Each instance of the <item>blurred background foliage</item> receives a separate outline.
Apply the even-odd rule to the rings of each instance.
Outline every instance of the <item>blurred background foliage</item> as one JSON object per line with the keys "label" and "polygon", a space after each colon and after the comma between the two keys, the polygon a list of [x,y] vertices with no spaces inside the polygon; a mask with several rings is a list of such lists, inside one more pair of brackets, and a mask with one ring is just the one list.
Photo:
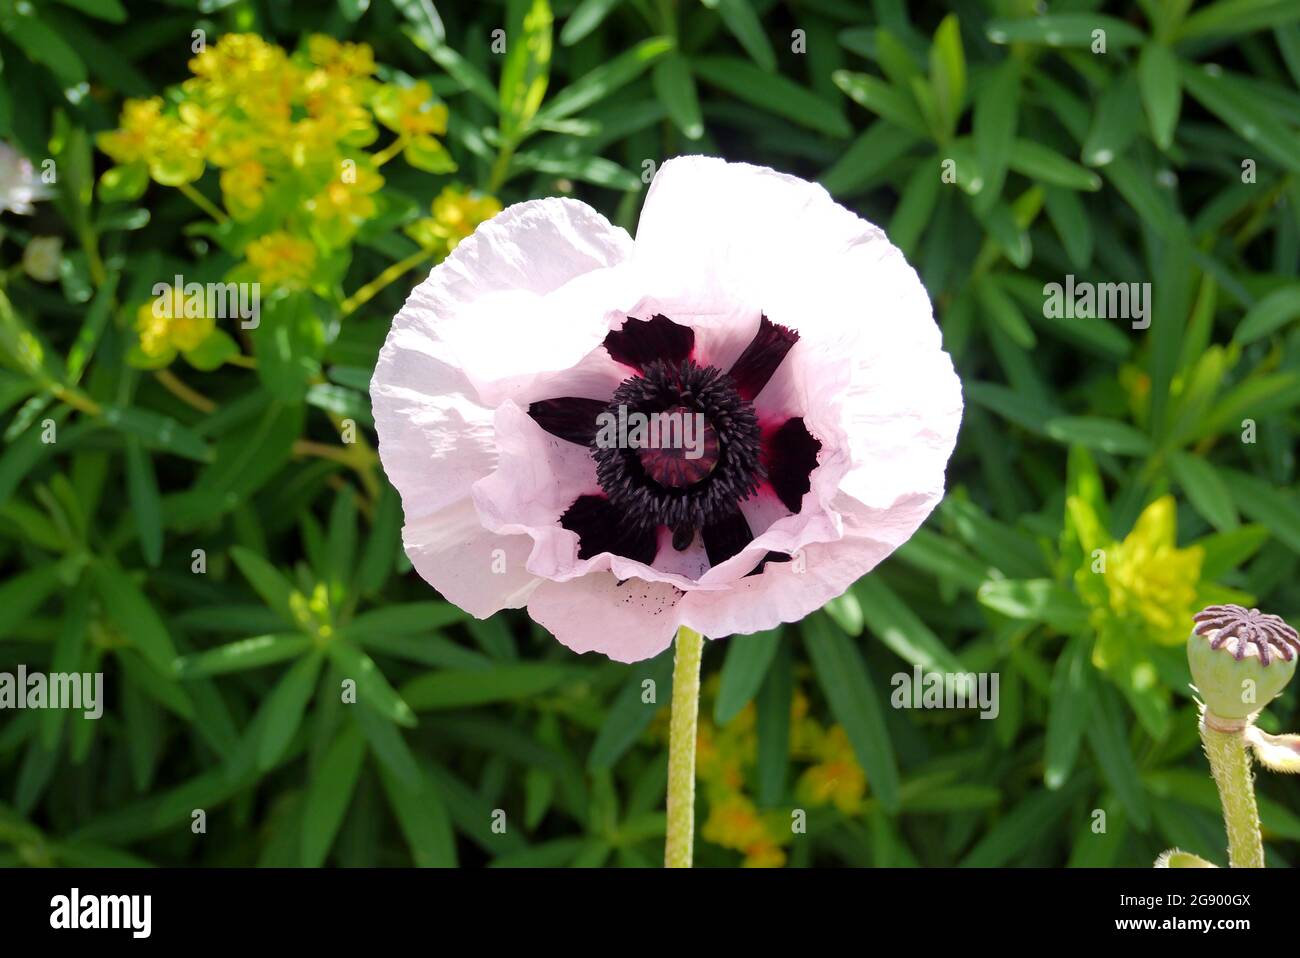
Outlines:
{"label": "blurred background foliage", "polygon": [[[213,0],[0,2],[0,133],[8,178],[57,171],[30,212],[0,219],[0,670],[104,671],[106,712],[99,722],[59,710],[0,713],[0,864],[654,865],[661,858],[670,654],[630,667],[570,653],[516,612],[477,622],[437,598],[400,555],[400,509],[374,455],[366,385],[391,317],[423,272],[502,203],[574,194],[632,230],[654,166],[678,153],[714,153],[816,178],[840,201],[885,228],[925,279],[969,404],[944,501],[927,525],[879,570],[799,626],[709,644],[705,664],[697,860],[704,865],[1146,865],[1171,844],[1221,862],[1225,843],[1181,645],[1196,607],[1228,599],[1300,619],[1300,515],[1295,458],[1300,384],[1300,3],[1262,0],[1031,3],[1026,0],[526,0],[522,2]],[[913,671],[999,673],[999,714],[890,708],[891,675]],[[1046,316],[1044,284],[1082,281],[1151,283],[1151,322]],[[261,325],[246,330],[227,313],[153,317],[155,283],[260,281]],[[1298,853],[1300,810],[1294,782],[1262,777],[1260,805],[1270,860],[1287,865]],[[1260,721],[1269,732],[1297,725],[1293,688]],[[791,810],[807,811],[807,834],[791,834]],[[340,701],[345,678],[357,683],[357,705]]]}

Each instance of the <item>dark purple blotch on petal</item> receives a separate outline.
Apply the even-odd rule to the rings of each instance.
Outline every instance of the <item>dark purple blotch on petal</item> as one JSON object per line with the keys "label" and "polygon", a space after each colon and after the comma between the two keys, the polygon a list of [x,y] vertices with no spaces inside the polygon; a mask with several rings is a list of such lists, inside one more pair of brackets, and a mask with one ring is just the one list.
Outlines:
{"label": "dark purple blotch on petal", "polygon": [[532,402],[527,413],[547,432],[562,439],[587,447],[593,443],[598,430],[597,417],[607,406],[607,401],[573,397],[564,397]]}
{"label": "dark purple blotch on petal", "polygon": [[817,456],[822,444],[808,432],[802,417],[788,419],[766,439],[764,455],[769,480],[780,501],[793,513],[798,513],[801,508],[803,497],[810,489],[810,476],[817,463]]}
{"label": "dark purple blotch on petal", "polygon": [[716,566],[741,552],[754,538],[751,528],[741,511],[737,510],[715,521],[702,527],[701,532],[704,545],[711,566]]}
{"label": "dark purple blotch on petal", "polygon": [[769,381],[799,337],[797,332],[787,327],[772,323],[765,315],[761,317],[759,330],[729,371],[729,375],[735,383],[738,392],[743,399],[752,401]]}
{"label": "dark purple blotch on petal", "polygon": [[560,518],[561,527],[579,534],[579,559],[589,559],[603,552],[608,552],[650,565],[657,554],[657,533],[654,526],[639,528],[626,521],[625,517],[603,496],[585,495],[579,497]]}
{"label": "dark purple blotch on petal", "polygon": [[680,363],[689,357],[694,346],[694,331],[689,327],[674,323],[662,314],[656,314],[650,320],[627,319],[621,329],[608,333],[603,343],[613,360],[642,370],[648,363],[658,360],[668,364]]}

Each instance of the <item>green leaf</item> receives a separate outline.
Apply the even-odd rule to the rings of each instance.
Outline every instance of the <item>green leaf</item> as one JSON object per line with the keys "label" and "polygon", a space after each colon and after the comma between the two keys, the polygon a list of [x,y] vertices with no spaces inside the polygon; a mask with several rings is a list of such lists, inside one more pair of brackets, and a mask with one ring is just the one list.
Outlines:
{"label": "green leaf", "polygon": [[998,580],[985,583],[978,592],[978,599],[982,605],[1016,620],[1045,623],[1062,632],[1075,632],[1086,628],[1088,624],[1088,610],[1073,592],[1052,580],[1040,579],[1036,580]]}
{"label": "green leaf", "polygon": [[1003,816],[984,836],[960,863],[960,867],[988,868],[1006,865],[1025,849],[1039,842],[1052,826],[1058,824],[1067,813],[1085,783],[1083,778],[1076,776],[1069,784],[1057,791],[1044,790],[1034,791]]}
{"label": "green leaf", "polygon": [[263,707],[261,735],[257,743],[257,767],[265,772],[277,765],[302,723],[303,716],[316,685],[324,657],[318,650],[302,657],[284,674],[271,692]]}
{"label": "green leaf", "polygon": [[675,48],[673,41],[666,37],[653,37],[642,41],[632,48],[584,75],[555,96],[538,111],[534,120],[536,124],[555,121],[572,115],[609,96],[639,76],[645,69]]}
{"label": "green leaf", "polygon": [[1043,184],[1084,191],[1099,191],[1103,183],[1097,174],[1069,160],[1051,149],[1033,141],[1016,138],[1008,163],[1011,169]]}
{"label": "green leaf", "polygon": [[1237,327],[1233,336],[1234,342],[1246,345],[1283,328],[1286,324],[1300,316],[1300,285],[1288,285],[1267,295],[1250,308]]}
{"label": "green leaf", "polygon": [[85,13],[94,18],[117,24],[124,23],[127,18],[127,12],[119,0],[57,0],[62,4]]}
{"label": "green leaf", "polygon": [[409,784],[381,765],[380,774],[384,788],[417,867],[455,867],[457,863],[455,844],[451,821],[439,790],[424,774],[416,785]]}
{"label": "green leaf", "polygon": [[1220,469],[1219,474],[1227,486],[1240,512],[1268,528],[1272,535],[1285,543],[1293,552],[1300,553],[1300,504],[1294,492],[1284,491],[1256,477],[1233,470]]}
{"label": "green leaf", "polygon": [[[915,103],[911,97],[878,78],[870,75],[841,70],[833,73],[833,79],[837,87],[857,103],[903,130],[921,139],[932,140],[932,131],[919,114]],[[842,124],[843,118],[835,114]],[[842,136],[852,132],[846,130]]]}
{"label": "green leaf", "polygon": [[268,606],[276,612],[288,623],[297,623],[297,617],[294,613],[290,600],[294,590],[292,583],[277,569],[257,553],[243,546],[233,546],[230,551],[231,557],[249,583]]}
{"label": "green leaf", "polygon": [[221,330],[214,330],[199,346],[182,354],[189,364],[200,371],[213,371],[240,354],[240,348],[233,338]]}
{"label": "green leaf", "polygon": [[188,654],[177,659],[174,666],[177,676],[185,679],[243,671],[281,662],[297,657],[311,648],[311,638],[297,634],[267,634],[239,640],[197,653]]}
{"label": "green leaf", "polygon": [[1154,141],[1161,150],[1168,150],[1172,144],[1179,117],[1181,102],[1181,84],[1177,57],[1166,47],[1155,43],[1149,43],[1143,48],[1138,65],[1138,77],[1142,101]]}
{"label": "green leaf", "polygon": [[125,459],[130,510],[134,519],[142,552],[148,566],[156,568],[161,560],[163,541],[163,531],[160,501],[156,477],[152,462],[144,450],[142,442],[134,436],[127,436],[125,442]]}
{"label": "green leaf", "polygon": [[418,723],[415,715],[411,708],[393,688],[371,657],[344,638],[339,638],[328,643],[326,647],[329,656],[343,678],[355,681],[357,690],[357,702],[372,709],[390,721],[408,727],[415,727]]}
{"label": "green leaf", "polygon": [[761,69],[770,72],[776,70],[776,58],[766,32],[750,0],[702,0],[703,4],[717,11],[728,30],[740,43],[750,57]]}
{"label": "green leaf", "polygon": [[966,90],[966,64],[962,46],[959,22],[957,14],[949,14],[940,22],[931,45],[929,58],[931,84],[941,125],[949,137],[954,132],[962,112]]}
{"label": "green leaf", "polygon": [[302,863],[304,867],[319,867],[324,864],[340,827],[358,781],[366,751],[364,738],[355,725],[349,724],[342,729],[329,747],[312,775],[303,807],[302,828]]}
{"label": "green leaf", "polygon": [[413,710],[420,711],[462,708],[498,702],[531,698],[553,688],[572,676],[565,667],[542,663],[500,664],[490,671],[465,671],[447,670],[429,673],[414,679],[401,687],[401,697]]}
{"label": "green leaf", "polygon": [[11,13],[4,25],[6,33],[31,59],[49,68],[64,87],[73,87],[86,81],[87,77],[85,65],[76,52],[60,35],[57,31],[37,18],[27,5],[25,12]]}
{"label": "green leaf", "polygon": [[466,620],[469,616],[464,611],[449,603],[440,601],[419,602],[394,604],[360,614],[344,628],[344,633],[354,637],[373,634],[416,635],[426,634],[443,626]]}
{"label": "green leaf", "polygon": [[909,151],[919,141],[886,121],[879,121],[874,123],[849,146],[835,163],[819,178],[823,186],[832,194],[838,196],[860,191],[882,176],[885,169]]}
{"label": "green leaf", "polygon": [[1084,732],[1090,708],[1089,687],[1087,672],[1090,667],[1091,642],[1086,636],[1075,636],[1069,640],[1058,656],[1053,673],[1048,702],[1044,762],[1044,781],[1049,789],[1059,790],[1068,780],[1073,769]]}
{"label": "green leaf", "polygon": [[1107,51],[1141,44],[1145,38],[1140,31],[1128,23],[1113,17],[1092,13],[1068,14],[1040,15],[1022,19],[992,19],[985,26],[987,38],[995,44],[1025,43],[1055,47],[1081,47],[1090,49],[1103,35]]}
{"label": "green leaf", "polygon": [[1170,458],[1171,471],[1193,506],[1210,524],[1220,531],[1225,532],[1237,528],[1240,523],[1229,490],[1212,465],[1203,458],[1176,451]]}
{"label": "green leaf", "polygon": [[410,24],[412,29],[430,49],[438,47],[445,42],[445,28],[434,4],[429,0],[391,0],[393,6],[398,9]]}
{"label": "green leaf", "polygon": [[757,796],[760,807],[771,808],[784,800],[789,776],[791,711],[794,686],[791,643],[781,642],[778,647],[756,699],[756,732],[758,741],[756,762]]}
{"label": "green leaf", "polygon": [[1131,820],[1144,831],[1150,823],[1150,810],[1124,728],[1124,718],[1112,692],[1099,684],[1092,683],[1090,718],[1086,730],[1088,741],[1104,777],[1123,804]]}
{"label": "green leaf", "polygon": [[704,134],[704,127],[695,83],[687,59],[676,52],[670,52],[655,64],[652,79],[657,98],[662,102],[674,124],[688,139],[697,140]]}
{"label": "green leaf", "polygon": [[1300,135],[1290,128],[1271,107],[1270,103],[1257,95],[1239,77],[1224,71],[1216,65],[1192,65],[1184,63],[1180,66],[1184,86],[1205,108],[1245,140],[1291,172],[1300,172]]}
{"label": "green leaf", "polygon": [[114,405],[104,405],[102,409],[104,422],[114,429],[138,438],[151,449],[158,449],[201,462],[210,462],[213,456],[212,451],[200,436],[171,418],[148,410]]}
{"label": "green leaf", "polygon": [[1076,192],[1072,190],[1051,186],[1044,186],[1045,208],[1049,219],[1070,258],[1071,264],[1078,269],[1086,268],[1092,262],[1094,242],[1092,222]]}
{"label": "green leaf", "polygon": [[866,626],[884,645],[911,665],[920,666],[923,670],[947,673],[954,673],[967,671],[960,660],[893,590],[877,575],[863,577],[852,588],[860,603]]}
{"label": "green leaf", "polygon": [[1137,79],[1131,70],[1113,78],[1099,98],[1091,126],[1082,147],[1082,161],[1089,166],[1105,166],[1124,153],[1136,138],[1139,131],[1139,116],[1132,103],[1139,97]]}
{"label": "green leaf", "polygon": [[133,646],[162,674],[171,675],[176,656],[176,651],[167,628],[150,602],[129,576],[116,566],[100,560],[89,567],[89,572],[108,617],[129,644]]}
{"label": "green leaf", "polygon": [[[600,771],[612,768],[646,730],[664,701],[668,701],[672,679],[672,653],[665,652],[648,663],[640,663],[634,667],[619,693],[610,704],[587,759],[587,768],[592,771]],[[647,700],[648,689],[654,689],[653,697]]]}
{"label": "green leaf", "polygon": [[692,68],[697,77],[739,99],[805,127],[838,138],[846,138],[852,134],[852,128],[842,114],[815,93],[778,74],[770,74],[744,60],[728,57],[705,57],[692,60]]}
{"label": "green leaf", "polygon": [[1097,417],[1067,417],[1056,417],[1046,422],[1046,431],[1049,436],[1063,443],[1070,444],[1077,443],[1088,448],[1115,454],[1140,456],[1149,455],[1152,450],[1149,438],[1137,429],[1123,422]]}
{"label": "green leaf", "polygon": [[985,274],[976,281],[975,288],[976,296],[981,308],[1014,343],[1027,350],[1032,350],[1037,342],[1035,334],[1019,308],[998,283],[993,274]]}
{"label": "green leaf", "polygon": [[883,711],[864,662],[849,638],[833,627],[825,615],[815,614],[803,620],[802,630],[817,679],[826,696],[833,714],[845,730],[857,758],[872,785],[873,794],[887,811],[896,812],[900,808],[899,777],[892,742],[885,727]]}
{"label": "green leaf", "polygon": [[508,7],[510,18],[506,31],[507,51],[499,86],[499,105],[502,137],[513,140],[532,120],[542,103],[548,83],[552,48],[552,14],[548,0],[510,0]]}
{"label": "green leaf", "polygon": [[603,22],[610,12],[621,4],[623,0],[581,0],[570,15],[561,31],[560,40],[563,46],[571,46],[579,42],[599,26]]}
{"label": "green leaf", "polygon": [[0,585],[0,638],[5,637],[17,626],[23,622],[63,585],[62,578],[66,568],[54,563],[50,563],[34,569],[14,575]]}
{"label": "green leaf", "polygon": [[728,646],[720,676],[720,684],[714,708],[714,722],[720,725],[728,724],[755,696],[762,685],[782,637],[780,628],[754,634],[733,636],[727,640]]}
{"label": "green leaf", "polygon": [[1021,64],[1016,58],[1008,58],[993,71],[991,77],[978,85],[975,97],[972,134],[980,166],[985,177],[985,189],[982,193],[980,205],[987,206],[996,200],[1000,193],[1010,161],[1018,120],[1021,85]]}
{"label": "green leaf", "polygon": [[1284,25],[1300,20],[1300,4],[1292,0],[1220,0],[1202,6],[1182,22],[1177,36],[1180,41],[1207,37],[1226,38],[1236,35]]}
{"label": "green leaf", "polygon": [[941,179],[934,169],[927,164],[923,163],[917,165],[903,190],[900,201],[886,231],[892,242],[909,255],[913,254],[924,230],[929,223],[938,199]]}

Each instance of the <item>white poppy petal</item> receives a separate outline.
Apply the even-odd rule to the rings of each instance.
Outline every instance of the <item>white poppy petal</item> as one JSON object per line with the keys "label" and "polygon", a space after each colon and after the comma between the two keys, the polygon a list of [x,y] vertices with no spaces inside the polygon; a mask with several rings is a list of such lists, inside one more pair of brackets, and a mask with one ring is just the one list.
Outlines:
{"label": "white poppy petal", "polygon": [[575,652],[599,652],[616,661],[630,663],[653,657],[669,647],[678,626],[677,607],[682,594],[669,584],[629,579],[620,581],[612,572],[597,572],[566,582],[543,581],[528,602],[529,615],[549,631],[562,643]]}

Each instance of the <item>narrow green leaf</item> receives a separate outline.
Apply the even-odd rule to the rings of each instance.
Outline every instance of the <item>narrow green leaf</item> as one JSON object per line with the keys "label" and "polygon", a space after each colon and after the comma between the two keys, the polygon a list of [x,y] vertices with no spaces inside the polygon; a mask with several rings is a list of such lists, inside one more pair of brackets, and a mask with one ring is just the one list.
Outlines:
{"label": "narrow green leaf", "polygon": [[157,483],[152,462],[145,451],[141,440],[133,436],[127,436],[125,442],[125,456],[129,502],[139,538],[142,553],[148,565],[156,568],[161,561],[163,538],[161,507]]}
{"label": "narrow green leaf", "polygon": [[1263,298],[1250,308],[1237,327],[1233,336],[1234,341],[1243,345],[1253,342],[1281,329],[1288,323],[1300,316],[1300,285],[1289,285],[1273,292]]}
{"label": "narrow green leaf", "polygon": [[365,754],[365,740],[355,725],[348,724],[337,735],[312,775],[303,807],[301,848],[303,867],[320,867],[325,862],[348,808],[360,774]]}
{"label": "narrow green leaf", "polygon": [[204,651],[183,656],[176,660],[174,668],[178,677],[186,679],[248,670],[298,657],[312,646],[309,637],[297,634],[268,634],[239,640]]}
{"label": "narrow green leaf", "polygon": [[1239,521],[1229,490],[1210,463],[1200,457],[1176,451],[1170,458],[1171,471],[1197,511],[1219,531],[1224,532],[1237,528]]}
{"label": "narrow green leaf", "polygon": [[343,678],[355,681],[357,692],[357,703],[367,706],[389,720],[408,727],[417,726],[417,719],[411,708],[388,682],[382,672],[370,656],[344,638],[338,638],[328,643],[326,647],[329,656]]}
{"label": "narrow green leaf", "polygon": [[656,95],[664,105],[672,121],[688,139],[697,140],[703,135],[704,127],[695,83],[687,59],[676,52],[670,52],[656,63],[653,72],[653,82]]}
{"label": "narrow green leaf", "polygon": [[1047,434],[1058,441],[1069,444],[1078,443],[1092,449],[1122,455],[1150,455],[1151,443],[1147,436],[1128,424],[1099,417],[1056,417],[1046,423]]}
{"label": "narrow green leaf", "polygon": [[805,127],[838,138],[846,138],[852,134],[852,128],[842,114],[820,97],[806,88],[778,74],[770,74],[746,61],[729,57],[706,57],[693,59],[691,65],[697,77],[739,99]]}
{"label": "narrow green leaf", "polygon": [[1143,48],[1138,65],[1138,75],[1141,97],[1154,142],[1164,151],[1170,148],[1177,125],[1181,104],[1181,84],[1177,57],[1167,47],[1154,43],[1149,43]]}
{"label": "narrow green leaf", "polygon": [[892,742],[885,727],[883,711],[864,662],[851,640],[832,625],[824,615],[815,614],[803,620],[802,629],[818,682],[826,696],[833,714],[843,727],[872,786],[873,794],[887,811],[895,812],[900,808],[899,777]]}
{"label": "narrow green leaf", "polygon": [[1085,636],[1075,636],[1069,640],[1058,656],[1053,673],[1048,705],[1044,761],[1044,781],[1049,789],[1058,790],[1067,782],[1073,769],[1087,722],[1090,701],[1086,670],[1090,668],[1090,642]]}
{"label": "narrow green leaf", "polygon": [[714,708],[714,722],[720,725],[727,724],[754,698],[762,684],[782,638],[780,628],[750,635],[738,635],[727,639],[728,647],[721,672],[719,689]]}
{"label": "narrow green leaf", "polygon": [[109,618],[127,640],[161,673],[171,676],[176,654],[169,632],[150,602],[129,576],[116,566],[99,560],[89,567],[90,574]]}
{"label": "narrow green leaf", "polygon": [[271,769],[278,763],[301,725],[306,708],[314,690],[324,658],[320,652],[313,652],[302,657],[281,677],[263,706],[261,734],[257,744],[257,767],[264,771]]}
{"label": "narrow green leaf", "polygon": [[1140,31],[1125,21],[1109,16],[1091,13],[1061,14],[1034,16],[1022,19],[996,19],[988,21],[985,28],[989,40],[996,44],[1025,43],[1055,47],[1080,47],[1092,49],[1098,42],[1104,42],[1107,51],[1141,44],[1145,38]]}

